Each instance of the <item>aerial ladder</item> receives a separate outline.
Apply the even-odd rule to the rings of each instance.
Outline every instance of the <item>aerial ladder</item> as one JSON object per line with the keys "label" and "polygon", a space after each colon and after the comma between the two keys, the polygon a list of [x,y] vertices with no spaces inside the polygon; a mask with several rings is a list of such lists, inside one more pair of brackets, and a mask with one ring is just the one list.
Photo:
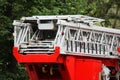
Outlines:
{"label": "aerial ladder", "polygon": [[13,24],[14,26],[14,41],[13,54],[18,62],[24,64],[26,68],[26,70],[29,76],[30,80],[119,80],[119,70],[120,48],[120,30],[118,29],[114,29],[107,27],[101,26],[101,23],[104,22],[104,19],[101,19],[83,15],[55,15],[51,16],[41,16],[23,17],[19,20],[14,20]]}

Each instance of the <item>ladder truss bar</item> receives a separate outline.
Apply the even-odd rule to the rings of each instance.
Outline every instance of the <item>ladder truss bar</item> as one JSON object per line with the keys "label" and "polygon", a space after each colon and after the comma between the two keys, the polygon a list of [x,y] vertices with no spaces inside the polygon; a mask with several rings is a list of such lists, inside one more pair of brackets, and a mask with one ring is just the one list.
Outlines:
{"label": "ladder truss bar", "polygon": [[[101,22],[105,20],[81,15],[57,15],[55,16],[38,16],[28,17],[24,17],[19,21],[14,21],[13,25],[15,25],[15,30],[14,32],[15,36],[15,40],[14,44],[19,46],[19,51],[23,53],[51,53],[51,51],[54,52],[55,45],[56,46],[60,46],[61,55],[62,54],[68,54],[73,55],[71,54],[77,53],[74,55],[81,55],[81,54],[93,56],[93,55],[98,56],[103,56],[101,57],[108,56],[112,56],[116,57],[117,50],[116,50],[119,45],[120,47],[120,30],[116,29],[108,28],[104,27],[96,26],[92,23],[97,22]],[[45,25],[49,23],[52,22],[52,24],[53,28],[51,29],[47,28],[50,26],[46,25],[48,26]],[[44,29],[38,27],[40,27],[39,24],[45,24],[41,26],[44,27],[42,28],[47,27]],[[53,34],[53,35],[52,36],[48,34]],[[50,37],[54,37],[55,38],[50,38]],[[56,32],[55,35],[54,32],[55,32]],[[20,29],[17,29],[18,28]],[[53,30],[53,33],[52,32]],[[53,36],[54,35],[56,36]]]}
{"label": "ladder truss bar", "polygon": [[115,59],[119,59],[119,56],[115,55],[113,56],[112,54],[111,56],[105,55],[100,55],[96,54],[98,55],[92,54],[87,54],[83,53],[71,52],[67,52],[65,53],[60,53],[63,55],[70,55],[83,56],[93,57],[102,58],[108,58]]}
{"label": "ladder truss bar", "polygon": [[[113,38],[118,36],[118,35],[116,36],[115,34],[113,35],[108,33],[104,33],[100,32],[92,31],[91,32],[80,28],[81,29],[73,29],[75,31],[73,32],[69,30],[73,30],[72,29],[72,28],[68,26],[65,28],[68,28],[66,32],[65,31],[66,35],[70,35],[71,36],[66,36],[64,39],[66,40],[64,41],[63,42],[67,41],[65,42],[67,43],[60,43],[64,46],[61,46],[64,47],[64,50],[66,52],[73,52],[73,53],[75,52],[91,54],[100,55],[108,55],[116,54],[117,52],[116,50],[111,48],[112,47],[118,47],[116,46],[120,44],[117,44],[120,43],[120,41],[117,40],[117,41],[115,41],[115,39]],[[81,32],[82,35],[79,34],[81,33],[77,34],[75,33],[80,32]],[[109,42],[110,39],[113,40],[113,41]],[[115,46],[115,42],[118,42],[116,43],[116,44]],[[80,45],[77,45],[78,44],[80,43]],[[78,38],[81,37],[81,39]],[[64,45],[65,46],[67,47],[65,48]],[[80,48],[80,50],[77,49]],[[99,35],[101,36],[98,36]],[[77,41],[77,44],[76,43]],[[112,54],[111,53],[112,51]]]}
{"label": "ladder truss bar", "polygon": [[[95,31],[102,32],[111,33],[112,34],[113,33],[119,35],[120,35],[120,30],[116,29],[109,28],[97,26],[94,26],[94,25],[91,27],[85,24],[80,23],[68,22],[64,20],[58,20],[57,24],[59,25],[63,25],[75,28],[79,28],[82,29]],[[78,25],[79,24],[81,25]]]}
{"label": "ladder truss bar", "polygon": [[21,20],[56,20],[60,19],[64,20],[68,19],[66,20],[85,20],[96,21],[101,22],[105,20],[103,19],[97,18],[83,15],[54,15],[56,16],[52,15],[50,16],[38,16],[26,17],[22,17]]}

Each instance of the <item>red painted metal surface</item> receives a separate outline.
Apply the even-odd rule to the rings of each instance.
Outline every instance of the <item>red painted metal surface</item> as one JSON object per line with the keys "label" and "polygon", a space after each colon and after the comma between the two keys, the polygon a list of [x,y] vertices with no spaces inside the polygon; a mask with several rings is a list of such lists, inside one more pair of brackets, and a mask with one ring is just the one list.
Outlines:
{"label": "red painted metal surface", "polygon": [[117,50],[120,54],[120,45],[117,49]]}
{"label": "red painted metal surface", "polygon": [[[55,64],[59,66],[58,67],[59,74],[57,73],[53,73],[55,74],[51,75],[48,73],[43,73],[41,70],[41,66],[38,67],[38,64],[42,64],[40,63],[37,64],[33,63],[35,64],[30,63],[26,64],[27,71],[29,75],[31,80],[99,80],[100,75],[102,67],[102,62],[99,60],[90,59],[80,58],[73,56],[66,56],[66,58],[64,58],[64,63],[62,64],[57,64],[59,63]],[[50,63],[49,65],[51,65]]]}
{"label": "red painted metal surface", "polygon": [[[28,73],[30,80],[100,80],[101,76],[100,75],[102,71],[102,64],[103,64],[108,67],[114,67],[117,71],[118,69],[118,60],[116,59],[110,59],[98,58],[100,59],[93,57],[89,57],[73,55],[60,55],[60,48],[58,47],[55,48],[55,52],[54,53],[49,55],[49,54],[45,53],[47,54],[29,54],[23,55],[25,54],[18,53],[18,48],[16,47],[13,48],[13,53],[18,62],[23,63],[25,64],[26,68],[26,70]],[[112,78],[111,78],[110,80],[116,80]],[[44,66],[45,72],[43,69]],[[52,66],[53,68],[50,67]]]}
{"label": "red painted metal surface", "polygon": [[62,59],[57,59],[59,56],[60,51],[59,47],[57,47],[55,48],[55,52],[52,54],[43,54],[45,53],[41,54],[37,53],[39,54],[30,54],[32,53],[28,54],[22,54],[18,52],[18,48],[16,47],[14,47],[13,50],[13,54],[18,62],[23,63],[29,63],[40,62],[44,63],[43,62],[51,63],[49,62],[56,62],[54,63],[58,62],[62,62],[60,60]]}
{"label": "red painted metal surface", "polygon": [[84,57],[82,58],[81,56],[81,58],[73,56],[68,56],[66,60],[65,67],[66,67],[69,74],[70,80],[99,80],[99,75],[101,71],[102,67],[102,62],[100,60],[90,59],[85,59]]}
{"label": "red painted metal surface", "polygon": [[30,78],[30,80],[39,80],[39,78],[37,74],[37,70],[33,64],[26,64],[26,71],[27,71]]}

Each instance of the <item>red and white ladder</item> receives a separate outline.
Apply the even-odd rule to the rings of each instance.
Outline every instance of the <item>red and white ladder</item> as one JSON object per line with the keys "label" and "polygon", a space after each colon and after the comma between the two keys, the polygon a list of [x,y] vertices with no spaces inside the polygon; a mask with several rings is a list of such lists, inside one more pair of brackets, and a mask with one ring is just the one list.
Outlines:
{"label": "red and white ladder", "polygon": [[106,27],[98,26],[94,24],[96,24],[101,25],[99,24],[105,20],[97,18],[81,15],[57,15],[55,16],[40,16],[24,17],[20,19],[22,20],[16,20],[13,22],[14,28],[14,45],[18,47],[19,47],[20,54],[21,53],[53,53],[54,51],[55,46],[60,46],[60,54],[69,55],[79,55],[99,57],[114,58],[118,58],[119,56],[117,49],[120,45],[120,30],[118,29],[114,29]]}

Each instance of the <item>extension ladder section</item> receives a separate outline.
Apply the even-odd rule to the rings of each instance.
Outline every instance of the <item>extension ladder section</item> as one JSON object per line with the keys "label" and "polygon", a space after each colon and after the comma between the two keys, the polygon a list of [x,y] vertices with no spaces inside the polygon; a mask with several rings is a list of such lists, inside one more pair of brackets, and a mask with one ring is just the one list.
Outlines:
{"label": "extension ladder section", "polygon": [[87,16],[81,15],[58,15],[54,16],[41,16],[23,17],[19,20],[14,20],[13,24],[14,26],[14,44],[13,53],[16,59],[21,63],[25,63],[28,74],[29,74],[30,80],[115,80],[119,80],[119,58],[120,50],[119,52],[120,40],[120,30],[118,29],[107,28],[102,26],[100,26],[104,20],[102,19]]}

